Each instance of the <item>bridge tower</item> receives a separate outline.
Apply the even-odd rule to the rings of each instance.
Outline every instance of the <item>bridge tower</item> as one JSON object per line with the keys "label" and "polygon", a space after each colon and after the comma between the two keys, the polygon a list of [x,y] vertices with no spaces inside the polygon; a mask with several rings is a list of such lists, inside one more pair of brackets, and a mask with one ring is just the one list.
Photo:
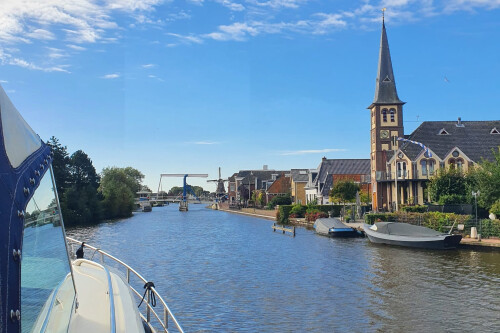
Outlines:
{"label": "bridge tower", "polygon": [[191,187],[187,184],[186,179],[188,177],[198,177],[207,178],[209,174],[161,174],[160,177],[160,184],[161,182],[162,177],[183,177],[183,194],[182,199],[179,204],[179,210],[182,211],[188,211],[187,191],[191,191],[194,194],[192,191]]}

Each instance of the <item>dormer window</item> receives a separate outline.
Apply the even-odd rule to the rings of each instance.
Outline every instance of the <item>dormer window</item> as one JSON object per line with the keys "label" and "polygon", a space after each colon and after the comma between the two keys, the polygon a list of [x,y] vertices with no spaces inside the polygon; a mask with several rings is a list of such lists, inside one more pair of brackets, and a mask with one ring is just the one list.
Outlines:
{"label": "dormer window", "polygon": [[395,122],[395,109],[390,109],[390,116],[391,122]]}
{"label": "dormer window", "polygon": [[384,78],[383,82],[391,82],[391,80],[388,76],[388,75]]}
{"label": "dormer window", "polygon": [[383,122],[387,122],[387,109],[383,109],[382,112]]}
{"label": "dormer window", "polygon": [[449,134],[443,127],[440,131],[439,129],[438,135],[449,135]]}
{"label": "dormer window", "polygon": [[497,129],[496,127],[494,128],[490,131],[490,134],[500,134],[500,133]]}

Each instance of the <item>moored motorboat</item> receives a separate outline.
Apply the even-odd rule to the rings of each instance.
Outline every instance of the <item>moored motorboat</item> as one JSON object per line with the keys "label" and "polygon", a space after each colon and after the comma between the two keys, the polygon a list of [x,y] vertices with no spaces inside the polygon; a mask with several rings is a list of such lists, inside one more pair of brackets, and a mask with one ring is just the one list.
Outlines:
{"label": "moored motorboat", "polygon": [[[179,332],[184,332],[168,307],[151,283],[144,284],[145,292],[134,289],[130,279],[133,278],[141,284],[147,281],[128,265],[100,250],[74,240],[81,246],[76,259],[71,261],[52,166],[52,154],[49,148],[23,119],[0,85],[0,282],[0,332],[108,332],[148,332],[160,330],[166,332],[169,320],[174,323]],[[118,269],[107,267],[105,259],[119,265]],[[91,248],[94,253],[87,253],[88,259],[84,259],[83,247]],[[153,310],[154,299],[162,306],[161,310]],[[93,260],[101,259],[99,263]]]}
{"label": "moored motorboat", "polygon": [[433,249],[449,249],[456,248],[460,242],[462,237],[461,235],[457,235],[442,233],[425,227],[413,225],[405,223],[393,222],[378,222],[373,225],[364,224],[364,231],[371,242],[385,244],[409,247]]}
{"label": "moored motorboat", "polygon": [[328,236],[333,237],[358,237],[363,236],[362,232],[343,223],[339,219],[330,217],[328,218],[320,218],[315,221],[314,226],[317,233]]}

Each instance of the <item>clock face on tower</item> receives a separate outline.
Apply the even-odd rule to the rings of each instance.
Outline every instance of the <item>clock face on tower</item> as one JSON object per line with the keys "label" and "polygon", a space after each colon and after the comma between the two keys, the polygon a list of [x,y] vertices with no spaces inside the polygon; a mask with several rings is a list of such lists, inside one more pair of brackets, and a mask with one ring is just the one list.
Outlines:
{"label": "clock face on tower", "polygon": [[380,133],[380,137],[381,139],[385,139],[389,138],[389,131],[387,130],[381,130]]}

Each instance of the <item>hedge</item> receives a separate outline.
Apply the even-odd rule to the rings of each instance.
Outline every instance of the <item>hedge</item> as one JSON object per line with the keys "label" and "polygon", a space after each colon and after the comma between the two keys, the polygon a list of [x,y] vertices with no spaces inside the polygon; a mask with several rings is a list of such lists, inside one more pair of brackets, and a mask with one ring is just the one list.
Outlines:
{"label": "hedge", "polygon": [[[336,217],[340,216],[340,214],[342,207],[341,205],[311,205],[307,206],[303,205],[304,209],[316,209],[327,214],[331,211],[333,211],[332,216]],[[276,219],[279,223],[284,224],[289,223],[289,218],[290,212],[295,205],[280,205],[276,215]]]}
{"label": "hedge", "polygon": [[478,233],[481,232],[481,236],[482,238],[495,237],[500,237],[500,220],[497,220],[485,219],[480,221],[481,225],[481,230],[478,225]]}
{"label": "hedge", "polygon": [[428,207],[424,205],[417,205],[413,206],[403,206],[401,207],[401,211],[407,212],[411,212],[424,213],[428,211]]}

